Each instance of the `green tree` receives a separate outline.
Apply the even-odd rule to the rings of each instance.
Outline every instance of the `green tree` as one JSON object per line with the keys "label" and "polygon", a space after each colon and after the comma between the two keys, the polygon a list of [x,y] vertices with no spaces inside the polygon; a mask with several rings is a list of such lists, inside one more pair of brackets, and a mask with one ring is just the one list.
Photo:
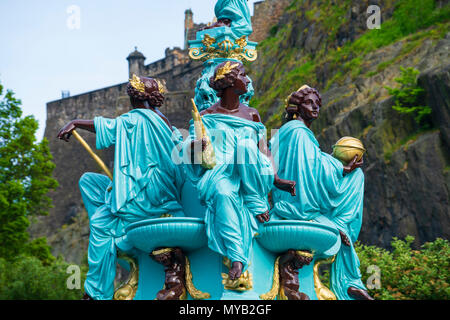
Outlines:
{"label": "green tree", "polygon": [[30,241],[27,229],[30,223],[30,217],[46,215],[51,205],[51,200],[46,194],[57,186],[57,181],[50,176],[55,166],[52,162],[52,158],[48,146],[48,142],[45,138],[40,142],[36,141],[35,134],[38,127],[38,121],[32,116],[22,117],[21,101],[15,98],[12,90],[5,90],[0,83],[0,244],[0,257],[9,260],[21,254],[35,255],[41,259],[44,263],[48,263],[54,259],[51,254],[44,238]]}
{"label": "green tree", "polygon": [[68,277],[71,275],[67,272],[69,265],[62,258],[58,258],[50,264],[46,265],[39,259],[35,257],[26,256],[23,256],[11,262],[4,259],[0,258],[0,300],[80,300],[84,292],[82,287],[86,277],[87,267],[82,266],[80,271],[79,288],[70,289],[67,285]]}
{"label": "green tree", "polygon": [[412,68],[406,68],[400,67],[401,74],[400,77],[394,79],[400,86],[397,88],[386,87],[390,95],[395,96],[395,105],[391,108],[402,114],[412,115],[418,124],[424,127],[430,126],[431,121],[430,117],[432,110],[429,106],[420,105],[421,100],[422,102],[425,90],[418,85],[417,78],[420,72],[416,69]]}

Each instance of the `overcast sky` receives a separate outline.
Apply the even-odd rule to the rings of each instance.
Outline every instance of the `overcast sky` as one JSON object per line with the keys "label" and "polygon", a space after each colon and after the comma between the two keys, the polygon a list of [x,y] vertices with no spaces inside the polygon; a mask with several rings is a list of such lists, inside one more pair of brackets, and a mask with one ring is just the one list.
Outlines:
{"label": "overcast sky", "polygon": [[[184,47],[184,11],[189,8],[193,10],[195,23],[208,22],[213,19],[215,0],[135,0],[131,1],[119,0],[38,0],[0,0],[0,81],[6,88],[11,89],[16,93],[16,97],[22,100],[22,106],[25,115],[33,114],[38,120],[40,127],[36,137],[40,140],[44,133],[46,117],[46,103],[61,98],[61,90],[67,90],[74,95],[124,82],[128,79],[128,67],[126,58],[136,45],[146,57],[146,64],[164,57],[164,52],[167,47]],[[259,0],[249,0],[249,6],[253,15],[253,3]],[[79,8],[80,19],[75,19]]]}

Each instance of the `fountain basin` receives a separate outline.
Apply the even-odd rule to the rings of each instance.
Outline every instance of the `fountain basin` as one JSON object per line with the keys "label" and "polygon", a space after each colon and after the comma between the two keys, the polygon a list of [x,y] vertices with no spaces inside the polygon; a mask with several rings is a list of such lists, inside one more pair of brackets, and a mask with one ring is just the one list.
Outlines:
{"label": "fountain basin", "polygon": [[340,247],[340,238],[338,229],[333,227],[315,222],[291,220],[281,220],[277,221],[270,221],[264,224],[260,229],[257,239],[261,246],[270,251],[279,254],[285,252],[290,249],[299,250],[308,250],[312,251],[316,254],[333,253],[329,251],[338,251],[334,249]]}
{"label": "fountain basin", "polygon": [[201,248],[207,246],[207,239],[205,229],[205,225],[202,219],[198,218],[175,217],[163,218],[144,220],[136,223],[130,224],[126,230],[128,240],[138,249],[148,253],[152,252],[154,249],[162,247],[179,247],[187,252],[196,250]]}

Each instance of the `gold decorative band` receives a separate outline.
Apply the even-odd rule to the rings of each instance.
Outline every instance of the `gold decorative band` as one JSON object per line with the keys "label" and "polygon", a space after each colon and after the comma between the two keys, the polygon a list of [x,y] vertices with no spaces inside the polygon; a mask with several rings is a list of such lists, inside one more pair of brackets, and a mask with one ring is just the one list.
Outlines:
{"label": "gold decorative band", "polygon": [[296,254],[300,255],[300,256],[313,258],[314,256],[314,254],[312,253],[307,252],[303,251],[298,251],[300,250],[296,251]]}
{"label": "gold decorative band", "polygon": [[163,248],[163,249],[152,251],[152,255],[156,255],[154,256],[166,253],[173,251],[173,248]]}

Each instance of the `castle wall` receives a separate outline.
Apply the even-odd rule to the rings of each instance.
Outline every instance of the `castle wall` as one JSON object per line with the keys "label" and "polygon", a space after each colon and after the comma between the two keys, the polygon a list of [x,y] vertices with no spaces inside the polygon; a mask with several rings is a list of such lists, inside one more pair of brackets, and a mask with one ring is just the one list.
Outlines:
{"label": "castle wall", "polygon": [[267,0],[254,3],[254,14],[252,20],[253,34],[248,38],[252,41],[259,42],[265,39],[269,32],[271,27],[277,24],[286,7],[293,1],[291,0]]}

